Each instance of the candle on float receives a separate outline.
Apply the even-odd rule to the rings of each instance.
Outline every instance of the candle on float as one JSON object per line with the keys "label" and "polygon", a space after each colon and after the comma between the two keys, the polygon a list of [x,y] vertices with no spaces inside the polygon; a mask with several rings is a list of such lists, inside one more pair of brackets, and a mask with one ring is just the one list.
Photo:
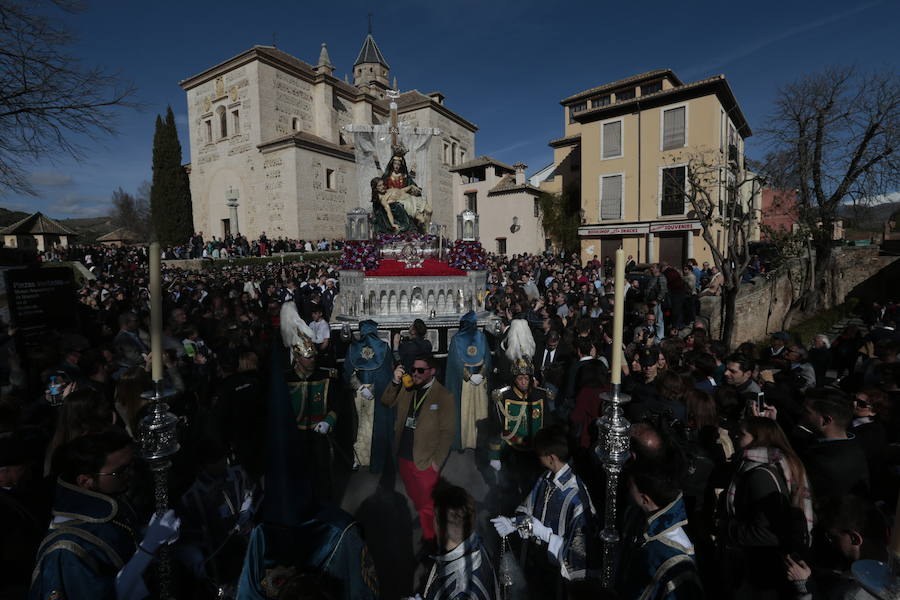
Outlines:
{"label": "candle on float", "polygon": [[620,248],[615,252],[615,281],[614,304],[613,335],[611,370],[611,384],[621,384],[622,368],[622,352],[624,313],[625,277],[625,267],[624,250]]}
{"label": "candle on float", "polygon": [[152,378],[154,382],[163,380],[162,341],[162,316],[161,273],[161,254],[159,242],[151,242],[149,250],[149,283],[151,318],[151,333]]}

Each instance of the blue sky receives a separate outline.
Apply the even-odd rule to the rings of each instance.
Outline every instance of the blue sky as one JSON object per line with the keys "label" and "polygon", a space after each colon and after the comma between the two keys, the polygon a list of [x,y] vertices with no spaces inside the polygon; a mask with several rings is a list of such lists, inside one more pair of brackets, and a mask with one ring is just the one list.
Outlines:
{"label": "blue sky", "polygon": [[[753,129],[762,128],[778,86],[829,65],[853,65],[866,69],[898,69],[900,50],[896,34],[900,5],[897,0],[857,2],[783,0],[776,2],[603,2],[489,1],[309,2],[297,0],[280,2],[89,0],[86,10],[76,14],[53,13],[80,38],[72,51],[88,65],[102,65],[135,83],[144,112],[122,111],[119,120],[120,135],[91,146],[88,159],[80,163],[64,157],[33,164],[30,173],[40,196],[0,196],[0,206],[22,210],[42,210],[55,217],[106,215],[112,190],[121,187],[131,192],[151,176],[151,148],[155,115],[173,106],[187,162],[186,101],[178,82],[256,44],[272,44],[307,62],[316,63],[321,42],[326,42],[338,77],[350,72],[367,29],[367,13],[374,12],[374,35],[402,90],[443,91],[448,107],[479,126],[475,151],[509,163],[526,162],[529,175],[553,160],[547,141],[563,134],[563,115],[559,100],[575,92],[647,70],[670,67],[686,82],[724,72]],[[752,156],[765,150],[751,138],[748,148]]]}

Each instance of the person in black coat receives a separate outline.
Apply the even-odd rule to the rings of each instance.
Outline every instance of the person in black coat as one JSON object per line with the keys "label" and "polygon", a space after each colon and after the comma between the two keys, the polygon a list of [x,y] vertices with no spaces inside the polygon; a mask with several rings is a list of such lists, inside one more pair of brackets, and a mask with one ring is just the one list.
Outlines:
{"label": "person in black coat", "polygon": [[855,436],[848,432],[853,416],[851,404],[844,394],[835,390],[816,389],[808,393],[800,426],[812,432],[812,437],[800,453],[808,472],[814,496],[818,502],[839,498],[851,493],[867,497],[869,490],[869,470],[864,450]]}
{"label": "person in black coat", "polygon": [[570,357],[569,351],[563,346],[560,332],[552,329],[547,335],[545,341],[537,344],[534,359],[534,369],[535,375],[542,386],[553,385],[557,391],[563,388],[564,380]]}
{"label": "person in black coat", "polygon": [[[800,520],[812,520],[812,510],[808,498],[808,486],[803,464],[790,445],[783,431],[774,420],[763,417],[749,417],[741,423],[739,443],[741,450],[730,484],[720,498],[718,542],[720,546],[724,576],[733,599],[749,599],[791,597],[791,589],[784,572],[784,554],[803,550],[808,537],[798,540],[792,535],[792,519],[798,514]],[[808,525],[804,524],[804,533],[808,534]]]}

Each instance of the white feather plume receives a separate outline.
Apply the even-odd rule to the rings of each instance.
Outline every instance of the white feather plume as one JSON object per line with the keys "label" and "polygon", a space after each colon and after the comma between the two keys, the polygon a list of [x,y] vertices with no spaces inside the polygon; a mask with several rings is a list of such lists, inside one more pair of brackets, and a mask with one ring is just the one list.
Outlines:
{"label": "white feather plume", "polygon": [[513,319],[510,324],[507,337],[505,341],[506,345],[506,355],[512,363],[521,358],[525,358],[530,361],[534,355],[536,346],[535,341],[530,328],[526,320],[522,319]]}
{"label": "white feather plume", "polygon": [[302,319],[297,311],[295,302],[290,301],[282,304],[280,316],[280,326],[283,344],[288,348],[292,347],[300,341],[300,334],[307,336],[310,340],[314,338],[314,334],[306,322]]}

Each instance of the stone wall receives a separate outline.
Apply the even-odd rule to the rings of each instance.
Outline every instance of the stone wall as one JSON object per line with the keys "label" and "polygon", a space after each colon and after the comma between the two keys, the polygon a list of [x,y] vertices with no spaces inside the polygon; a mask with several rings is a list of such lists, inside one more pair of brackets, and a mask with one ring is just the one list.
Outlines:
{"label": "stone wall", "polygon": [[[758,277],[751,283],[742,284],[736,304],[735,342],[764,340],[771,333],[788,328],[813,315],[795,313],[786,321],[792,301],[798,299],[802,291],[804,279],[804,262],[798,259],[789,261],[787,268],[771,279]],[[844,302],[852,290],[896,261],[897,257],[879,256],[879,247],[843,247],[835,249],[835,266],[829,277],[829,288],[823,310]],[[706,297],[701,299],[701,313],[710,319],[711,331],[716,335],[720,330],[720,297]]]}

